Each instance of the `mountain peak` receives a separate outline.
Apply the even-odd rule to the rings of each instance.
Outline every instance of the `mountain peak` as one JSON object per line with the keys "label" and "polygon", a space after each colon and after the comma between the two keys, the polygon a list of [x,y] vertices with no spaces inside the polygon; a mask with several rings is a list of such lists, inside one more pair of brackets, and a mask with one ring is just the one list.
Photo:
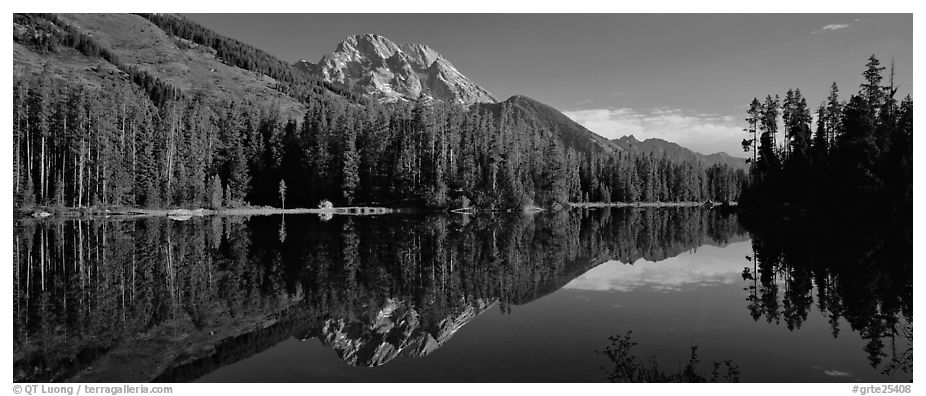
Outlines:
{"label": "mountain peak", "polygon": [[307,61],[297,61],[296,67],[319,76],[327,81],[341,83],[352,89],[387,102],[403,100],[412,101],[429,98],[466,105],[477,103],[497,103],[494,96],[459,72],[443,55],[426,45],[418,43],[398,44],[381,35],[368,33],[349,36],[338,44],[333,52],[322,56],[317,65]]}
{"label": "mountain peak", "polygon": [[367,55],[375,54],[382,59],[390,57],[394,52],[398,50],[398,45],[386,38],[375,34],[362,34],[349,36],[337,45],[335,52],[350,53],[357,53]]}

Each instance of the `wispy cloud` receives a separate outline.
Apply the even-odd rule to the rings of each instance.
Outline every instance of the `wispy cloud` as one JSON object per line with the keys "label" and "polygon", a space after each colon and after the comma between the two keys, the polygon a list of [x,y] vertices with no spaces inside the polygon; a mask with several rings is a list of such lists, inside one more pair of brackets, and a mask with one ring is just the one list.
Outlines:
{"label": "wispy cloud", "polygon": [[747,242],[741,241],[730,244],[723,248],[707,245],[700,247],[694,252],[688,252],[656,262],[639,259],[631,265],[615,261],[609,261],[594,268],[569,282],[564,288],[597,291],[611,291],[628,292],[640,289],[645,289],[666,292],[673,292],[705,286],[721,284],[736,284],[742,282],[742,265],[734,264],[750,253],[751,245]]}
{"label": "wispy cloud", "polygon": [[834,369],[832,370],[825,370],[824,373],[829,376],[840,377],[846,377],[850,375],[850,373],[841,371]]}
{"label": "wispy cloud", "polygon": [[[822,31],[835,31],[848,28],[851,25],[848,23],[839,23],[837,24],[828,24],[817,30],[811,31],[811,34],[816,34]],[[859,22],[857,18],[852,21]]]}
{"label": "wispy cloud", "polygon": [[595,133],[610,139],[614,139],[627,135],[634,135],[637,139],[658,138],[677,143],[692,150],[705,154],[723,151],[735,156],[743,156],[740,144],[743,137],[742,127],[737,117],[692,112],[681,109],[661,107],[641,111],[629,108],[594,109],[565,111],[566,115]]}

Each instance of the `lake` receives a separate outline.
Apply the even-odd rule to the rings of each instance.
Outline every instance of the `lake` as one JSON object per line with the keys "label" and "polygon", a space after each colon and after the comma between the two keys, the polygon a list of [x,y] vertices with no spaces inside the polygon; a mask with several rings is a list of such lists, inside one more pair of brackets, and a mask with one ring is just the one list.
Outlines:
{"label": "lake", "polygon": [[880,232],[830,233],[800,227],[743,225],[736,215],[700,208],[608,208],[519,215],[432,215],[207,217],[176,221],[165,218],[17,220],[14,224],[14,381],[29,382],[590,382],[629,380],[627,367],[656,367],[671,375],[687,364],[695,347],[699,363],[692,366],[700,378],[713,378],[715,361],[720,379],[747,382],[912,382],[912,235]]}

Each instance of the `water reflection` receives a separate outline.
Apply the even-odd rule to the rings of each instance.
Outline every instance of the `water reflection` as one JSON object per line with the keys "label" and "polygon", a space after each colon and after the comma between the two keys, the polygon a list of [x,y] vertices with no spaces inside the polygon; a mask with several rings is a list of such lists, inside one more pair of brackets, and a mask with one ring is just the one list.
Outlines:
{"label": "water reflection", "polygon": [[[527,305],[558,290],[630,290],[641,287],[676,292],[695,285],[743,283],[741,260],[746,253],[756,255],[756,295],[768,299],[757,317],[780,315],[766,292],[782,279],[778,266],[768,267],[765,253],[749,253],[746,233],[735,217],[697,208],[564,211],[526,216],[426,216],[336,217],[323,221],[311,216],[213,217],[174,221],[165,219],[20,221],[14,227],[14,380],[19,381],[82,381],[87,382],[190,381],[291,339],[315,340],[334,352],[341,362],[354,366],[385,367],[400,356],[420,359],[451,343],[452,336],[489,310],[509,316],[515,307]],[[851,304],[867,304],[866,295],[840,298],[843,316]],[[685,261],[695,249],[700,262]]]}
{"label": "water reflection", "polygon": [[716,361],[711,363],[712,369],[709,375],[704,372],[697,350],[697,346],[691,347],[688,360],[683,368],[679,368],[677,372],[673,372],[661,367],[655,358],[645,359],[635,355],[632,349],[638,344],[632,340],[632,330],[623,335],[613,335],[608,338],[609,344],[600,353],[608,359],[609,365],[601,367],[610,382],[656,383],[696,383],[739,382],[739,368],[732,360]]}
{"label": "water reflection", "polygon": [[656,262],[640,259],[632,263],[623,263],[619,261],[609,261],[588,271],[570,282],[564,288],[585,290],[629,292],[639,289],[647,289],[668,292],[679,292],[691,288],[719,284],[733,285],[741,282],[741,270],[729,264],[739,260],[751,249],[745,233],[741,235],[722,247],[706,244],[692,251],[698,254],[682,254]]}
{"label": "water reflection", "polygon": [[[743,269],[742,276],[747,285],[747,309],[754,320],[784,325],[791,331],[799,330],[814,308],[828,317],[829,327],[834,338],[841,334],[840,320],[845,319],[851,330],[861,336],[870,366],[885,375],[892,375],[899,372],[912,373],[912,295],[913,291],[912,266],[912,228],[869,224],[853,224],[836,229],[827,225],[795,225],[766,222],[750,225],[752,252],[744,258],[748,265]],[[842,376],[848,375],[834,370],[827,375]]]}

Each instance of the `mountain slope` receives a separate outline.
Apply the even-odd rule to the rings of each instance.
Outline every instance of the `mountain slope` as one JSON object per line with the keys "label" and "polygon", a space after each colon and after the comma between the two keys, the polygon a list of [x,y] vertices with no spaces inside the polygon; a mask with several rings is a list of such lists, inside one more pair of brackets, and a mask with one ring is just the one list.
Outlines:
{"label": "mountain slope", "polygon": [[467,105],[474,103],[493,103],[497,101],[494,96],[459,72],[443,55],[423,44],[397,44],[385,37],[373,34],[353,35],[338,44],[334,52],[324,55],[316,65],[303,59],[295,64],[297,68],[318,76],[326,81],[344,84],[356,91],[389,102],[429,98]]}
{"label": "mountain slope", "polygon": [[652,138],[640,141],[631,135],[610,141],[624,150],[632,153],[646,155],[652,154],[657,157],[665,157],[685,161],[698,161],[706,166],[721,165],[726,165],[734,169],[748,169],[745,159],[741,158],[733,157],[725,153],[717,153],[706,155],[698,153],[672,142],[656,138]]}
{"label": "mountain slope", "polygon": [[705,160],[709,163],[726,165],[732,167],[730,168],[748,170],[749,166],[745,158],[735,157],[730,155],[725,152],[719,152],[703,156]]}
{"label": "mountain slope", "polygon": [[[301,118],[305,108],[301,101],[308,96],[324,96],[361,103],[366,99],[351,94],[336,84],[331,84],[309,75],[261,50],[227,37],[222,36],[181,16],[165,14],[15,14],[14,19],[14,76],[38,75],[46,71],[51,77],[94,87],[141,85],[150,90],[149,81],[156,81],[188,98],[199,96],[216,103],[232,101],[273,106],[283,118]],[[47,48],[35,48],[40,41],[51,41]],[[76,50],[75,41],[82,49]],[[44,40],[32,39],[43,36]]]}
{"label": "mountain slope", "polygon": [[503,110],[504,106],[511,106],[512,116],[530,126],[539,129],[538,134],[546,130],[554,136],[560,138],[566,147],[570,147],[577,151],[585,153],[609,153],[622,150],[621,148],[613,144],[605,138],[589,130],[580,124],[574,121],[556,109],[533,99],[520,95],[515,95],[501,103],[493,104],[485,104],[481,106],[499,115]]}
{"label": "mountain slope", "polygon": [[[465,104],[477,103],[499,114],[506,103],[512,108],[513,115],[528,125],[541,128],[562,139],[564,145],[583,153],[624,151],[634,153],[668,155],[673,158],[698,160],[707,165],[726,164],[734,168],[746,169],[745,160],[722,153],[701,155],[670,142],[652,138],[640,143],[631,137],[611,141],[590,131],[552,107],[527,97],[516,95],[501,103],[487,91],[465,77],[440,53],[423,44],[397,44],[382,36],[367,34],[352,36],[338,44],[335,52],[323,56],[318,64],[302,61],[290,68],[317,76],[322,81],[336,85],[341,84],[361,93],[385,101],[431,98]],[[191,24],[182,17],[167,15],[142,16],[129,14],[59,14],[61,20],[97,41],[114,54],[127,66],[141,70],[177,88],[185,94],[202,94],[216,100],[243,100],[258,103],[271,103],[279,107],[284,118],[301,117],[304,107],[295,97],[280,91],[281,81],[265,74],[234,66],[213,48],[181,37],[183,32],[168,23]],[[99,58],[88,57],[68,47],[54,53],[39,53],[14,42],[14,75],[38,74],[47,69],[59,78],[76,79],[87,85],[101,87],[112,83],[129,84],[132,80],[117,67]]]}
{"label": "mountain slope", "polygon": [[221,100],[232,99],[244,99],[259,103],[277,103],[284,116],[295,116],[301,113],[302,105],[296,99],[277,90],[279,80],[228,64],[219,59],[214,49],[169,34],[149,20],[141,16],[129,14],[60,14],[59,18],[97,41],[104,47],[117,55],[120,61],[128,66],[140,69],[159,79],[168,83],[186,94],[202,93],[209,97]]}

